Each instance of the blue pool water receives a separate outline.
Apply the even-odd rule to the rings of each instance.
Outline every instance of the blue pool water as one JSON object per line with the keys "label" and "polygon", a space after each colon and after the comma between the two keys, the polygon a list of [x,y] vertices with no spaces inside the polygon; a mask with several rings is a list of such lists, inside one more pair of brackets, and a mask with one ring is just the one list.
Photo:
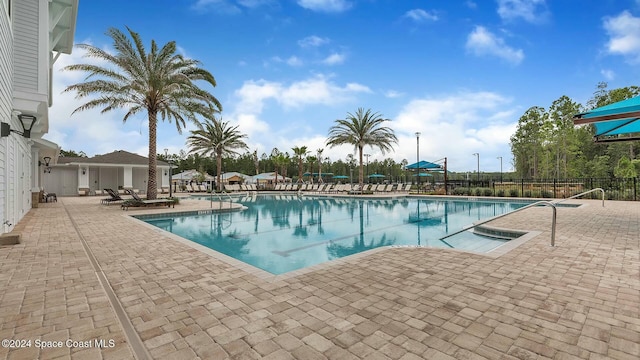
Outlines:
{"label": "blue pool water", "polygon": [[505,213],[526,205],[526,202],[488,201],[467,201],[447,199],[421,199],[415,198],[375,199],[313,198],[291,195],[261,195],[252,197],[241,197],[236,200],[246,206],[247,210],[229,213],[147,218],[142,220],[180,236],[274,274],[281,274],[379,247],[393,245],[414,245],[432,247],[458,248],[478,252],[487,252],[503,244],[505,240],[499,240],[483,237],[466,232],[441,241],[437,239],[459,230],[475,221]]}

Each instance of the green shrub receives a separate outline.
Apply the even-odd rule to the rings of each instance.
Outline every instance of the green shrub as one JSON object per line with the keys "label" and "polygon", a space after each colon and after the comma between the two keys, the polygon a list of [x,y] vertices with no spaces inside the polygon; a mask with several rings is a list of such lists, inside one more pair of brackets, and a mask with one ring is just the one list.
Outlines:
{"label": "green shrub", "polygon": [[532,197],[532,193],[531,190],[525,190],[523,194],[523,196],[528,198]]}
{"label": "green shrub", "polygon": [[492,196],[493,194],[493,190],[489,188],[485,188],[484,190],[483,188],[483,195],[486,196]]}
{"label": "green shrub", "polygon": [[505,191],[503,189],[499,189],[496,193],[496,196],[500,197],[504,197],[505,195]]}
{"label": "green shrub", "polygon": [[482,196],[483,192],[482,188],[475,188],[473,192],[474,195],[477,196]]}
{"label": "green shrub", "polygon": [[509,192],[510,197],[519,197],[519,191],[516,189],[510,189]]}
{"label": "green shrub", "polygon": [[541,193],[541,197],[544,198],[553,198],[553,193],[550,191],[546,190],[542,190]]}

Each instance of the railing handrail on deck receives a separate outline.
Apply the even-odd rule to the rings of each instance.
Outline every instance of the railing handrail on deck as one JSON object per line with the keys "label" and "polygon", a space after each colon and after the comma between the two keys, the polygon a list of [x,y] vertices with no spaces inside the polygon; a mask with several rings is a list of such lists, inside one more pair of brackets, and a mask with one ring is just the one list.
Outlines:
{"label": "railing handrail on deck", "polygon": [[581,193],[562,200],[553,203],[557,204],[565,201],[571,199],[579,197],[595,191],[601,191],[602,193],[602,207],[604,207],[605,197],[605,193],[604,189],[600,188],[595,188]]}
{"label": "railing handrail on deck", "polygon": [[542,201],[538,201],[504,214],[501,214],[480,222],[479,223],[475,223],[451,234],[449,234],[439,239],[441,242],[445,239],[458,234],[489,222],[506,216],[529,208],[535,206],[540,205],[551,206],[553,210],[552,219],[551,244],[552,248],[555,244],[556,216],[557,218],[556,206],[550,201],[544,200]]}

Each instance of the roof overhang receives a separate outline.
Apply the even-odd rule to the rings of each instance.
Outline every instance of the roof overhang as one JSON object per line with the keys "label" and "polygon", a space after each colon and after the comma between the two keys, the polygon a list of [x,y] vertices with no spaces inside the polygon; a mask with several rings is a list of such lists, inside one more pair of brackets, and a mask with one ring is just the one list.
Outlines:
{"label": "roof overhang", "polygon": [[43,159],[45,157],[51,158],[50,164],[56,164],[58,159],[61,148],[55,143],[45,139],[31,138],[32,146],[38,149],[39,158]]}
{"label": "roof overhang", "polygon": [[78,8],[78,0],[49,0],[49,22],[50,50],[60,53],[71,54],[73,48],[74,36],[76,28]]}

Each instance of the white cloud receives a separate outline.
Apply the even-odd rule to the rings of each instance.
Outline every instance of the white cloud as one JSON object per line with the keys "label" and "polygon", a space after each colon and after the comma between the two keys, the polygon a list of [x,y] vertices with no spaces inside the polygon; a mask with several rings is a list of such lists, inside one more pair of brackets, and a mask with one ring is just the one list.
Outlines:
{"label": "white cloud", "polygon": [[288,65],[296,67],[301,66],[303,65],[303,61],[299,58],[295,56],[291,56],[290,58],[286,60],[286,62]]}
{"label": "white cloud", "polygon": [[352,99],[356,94],[363,93],[370,93],[371,91],[368,87],[355,83],[350,83],[342,87],[330,82],[325,76],[318,76],[295,82],[288,85],[278,82],[272,82],[264,80],[253,81],[253,80],[245,82],[242,87],[235,92],[237,99],[236,108],[238,112],[247,113],[254,113],[258,114],[262,112],[267,100],[273,100],[286,108],[294,108],[309,105],[332,105],[341,104]]}
{"label": "white cloud", "polygon": [[506,45],[503,39],[498,37],[482,26],[477,26],[468,36],[466,46],[466,50],[477,56],[495,56],[515,65],[519,64],[524,58],[524,52],[520,49],[515,49]]}
{"label": "white cloud", "polygon": [[394,90],[388,90],[384,92],[384,96],[388,98],[398,98],[404,96],[404,93]]}
{"label": "white cloud", "polygon": [[347,10],[351,8],[352,4],[348,1],[344,0],[297,0],[298,5],[304,8],[315,11],[328,12],[342,12]]}
{"label": "white cloud", "polygon": [[521,18],[530,23],[538,23],[544,21],[548,17],[548,13],[545,0],[498,0],[498,8],[497,12],[502,19],[510,21],[513,21]]}
{"label": "white cloud", "polygon": [[603,25],[610,38],[606,45],[606,49],[609,53],[626,56],[634,63],[640,62],[640,17],[634,17],[629,11],[624,11],[616,17],[606,17]]}
{"label": "white cloud", "polygon": [[209,11],[226,14],[237,14],[242,12],[243,8],[251,9],[274,3],[274,0],[198,0],[192,5],[192,9],[202,12]]}
{"label": "white cloud", "polygon": [[304,48],[313,47],[318,47],[328,43],[331,41],[327,38],[323,38],[315,35],[312,35],[304,38],[298,41],[298,45]]}
{"label": "white cloud", "polygon": [[407,11],[404,16],[409,18],[417,22],[428,21],[436,21],[438,20],[438,16],[434,13],[430,13],[422,9],[414,9]]}
{"label": "white cloud", "polygon": [[433,161],[447,156],[449,168],[454,171],[463,171],[476,168],[476,162],[472,154],[476,152],[480,153],[481,170],[489,168],[496,169],[497,157],[503,156],[506,165],[510,153],[508,144],[517,124],[517,117],[509,99],[493,92],[467,92],[442,97],[413,100],[404,106],[391,125],[396,131],[400,144],[395,153],[395,159],[407,158],[411,164],[416,158],[416,141],[415,132],[420,132],[420,158]]}
{"label": "white cloud", "polygon": [[602,76],[608,81],[611,81],[615,79],[615,73],[613,70],[609,69],[602,69],[601,72]]}
{"label": "white cloud", "polygon": [[[301,66],[303,65],[303,61],[301,59],[296,56],[292,56],[286,59],[276,56],[275,56],[271,58],[272,61],[278,63],[285,63],[290,66],[295,66],[293,67]],[[265,64],[268,66],[268,63]]]}
{"label": "white cloud", "polygon": [[336,65],[344,63],[346,56],[343,54],[333,53],[327,57],[321,62],[325,64],[326,65]]}
{"label": "white cloud", "polygon": [[475,9],[477,8],[477,4],[474,1],[468,0],[465,3],[465,5],[471,9]]}
{"label": "white cloud", "polygon": [[198,0],[192,5],[192,9],[193,9],[199,12],[213,11],[218,13],[229,14],[236,14],[241,12],[241,9],[237,5],[230,1],[226,0]]}

